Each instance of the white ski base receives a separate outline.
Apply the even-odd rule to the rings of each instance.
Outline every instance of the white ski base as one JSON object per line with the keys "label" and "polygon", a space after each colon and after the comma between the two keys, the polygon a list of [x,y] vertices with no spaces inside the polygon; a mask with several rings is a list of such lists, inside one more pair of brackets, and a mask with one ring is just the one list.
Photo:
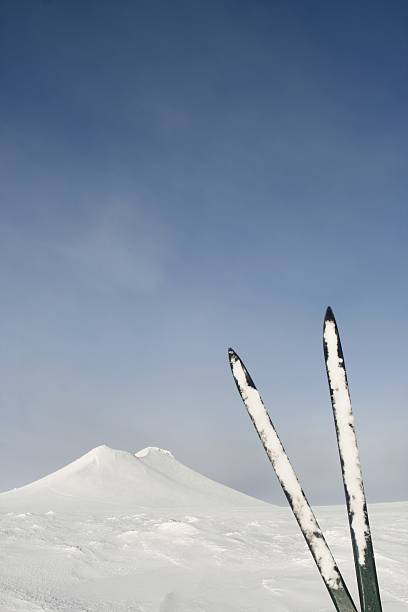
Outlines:
{"label": "white ski base", "polygon": [[[267,612],[331,612],[333,607],[290,509],[269,505],[222,486],[187,468],[167,453],[151,448],[137,456],[103,447],[98,447],[67,467],[26,487],[0,494],[0,610],[6,612]],[[370,515],[384,609],[388,612],[408,612],[408,502],[390,504],[370,505]],[[356,601],[354,570],[345,508],[341,507],[317,508],[318,519]]]}

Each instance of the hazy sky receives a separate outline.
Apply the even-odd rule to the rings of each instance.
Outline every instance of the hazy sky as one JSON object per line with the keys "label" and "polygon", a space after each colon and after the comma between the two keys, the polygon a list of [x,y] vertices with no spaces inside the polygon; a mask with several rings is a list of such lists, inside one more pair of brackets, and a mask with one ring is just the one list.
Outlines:
{"label": "hazy sky", "polygon": [[408,499],[407,382],[408,84],[408,2],[196,1],[1,1],[0,6],[0,280],[1,284],[0,353],[0,490],[26,483],[60,467],[100,443],[131,451],[151,444],[170,449],[181,461],[213,478],[251,494],[284,504],[285,500],[235,388],[226,358],[230,344],[243,358],[263,396],[305,490],[313,503],[337,503],[343,499],[334,428],[322,354],[322,321],[326,305],[333,306],[342,335],[369,501]]}

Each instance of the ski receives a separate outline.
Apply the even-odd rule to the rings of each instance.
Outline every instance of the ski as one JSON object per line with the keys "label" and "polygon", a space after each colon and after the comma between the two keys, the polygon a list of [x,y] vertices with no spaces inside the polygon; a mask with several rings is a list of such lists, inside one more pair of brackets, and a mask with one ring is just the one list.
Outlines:
{"label": "ski", "polygon": [[381,612],[382,609],[371,537],[363,481],[348,385],[346,369],[337,325],[330,306],[326,312],[323,331],[323,340],[325,360],[335,424],[350,528],[352,544],[361,608],[362,612]]}
{"label": "ski", "polygon": [[357,612],[353,601],[341,575],[333,556],[303,491],[296,475],[271,420],[264,404],[251,377],[240,358],[233,350],[229,349],[228,353],[232,374],[239,392],[268,457],[272,465],[308,546],[335,607],[338,612]]}

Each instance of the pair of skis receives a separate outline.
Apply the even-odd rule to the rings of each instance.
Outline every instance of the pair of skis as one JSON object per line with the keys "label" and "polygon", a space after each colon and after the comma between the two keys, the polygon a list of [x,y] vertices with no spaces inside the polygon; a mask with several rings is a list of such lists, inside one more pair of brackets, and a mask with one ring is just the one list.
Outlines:
{"label": "pair of skis", "polygon": [[[361,609],[361,612],[382,612],[381,604],[360,463],[344,359],[338,330],[332,310],[328,308],[324,319],[323,340],[325,360],[337,437],[351,536]],[[232,372],[239,392],[298,523],[335,607],[338,612],[357,612],[357,609],[311,508],[255,385],[244,364],[233,350],[229,348],[229,359]]]}

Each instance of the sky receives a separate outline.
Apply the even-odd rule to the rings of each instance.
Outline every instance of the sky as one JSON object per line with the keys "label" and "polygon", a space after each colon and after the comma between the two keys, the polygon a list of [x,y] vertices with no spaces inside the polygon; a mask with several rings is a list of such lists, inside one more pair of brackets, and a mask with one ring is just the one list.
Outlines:
{"label": "sky", "polygon": [[180,461],[220,482],[277,504],[287,504],[232,381],[226,351],[230,345],[241,355],[257,384],[310,501],[315,504],[343,503],[343,491],[322,348],[322,323],[326,306],[332,305],[340,329],[347,366],[368,502],[408,499],[407,396],[406,390],[408,211],[408,6],[406,2],[260,1],[136,1],[0,0],[0,412],[0,491],[19,486],[59,468],[101,443],[133,452],[150,445],[170,449]]}

